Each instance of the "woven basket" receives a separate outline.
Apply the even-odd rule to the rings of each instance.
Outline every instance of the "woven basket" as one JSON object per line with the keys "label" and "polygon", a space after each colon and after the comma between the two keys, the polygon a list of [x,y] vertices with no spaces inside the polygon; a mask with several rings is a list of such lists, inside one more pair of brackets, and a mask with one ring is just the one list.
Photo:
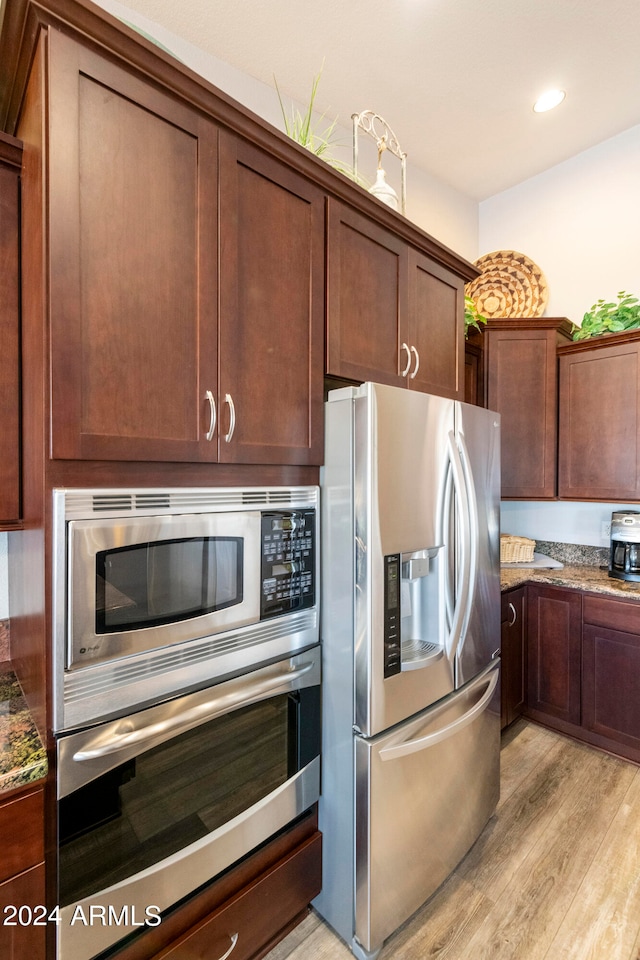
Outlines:
{"label": "woven basket", "polygon": [[535,544],[535,540],[520,536],[505,534],[500,537],[500,563],[515,562],[529,562],[533,559]]}

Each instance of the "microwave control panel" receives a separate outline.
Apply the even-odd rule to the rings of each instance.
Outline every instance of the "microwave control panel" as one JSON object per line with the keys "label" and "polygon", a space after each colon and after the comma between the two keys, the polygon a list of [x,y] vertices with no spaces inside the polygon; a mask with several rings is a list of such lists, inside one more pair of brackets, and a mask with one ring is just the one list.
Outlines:
{"label": "microwave control panel", "polygon": [[315,539],[316,513],[315,509],[262,512],[261,528],[262,557],[261,596],[261,619],[267,618],[315,606]]}

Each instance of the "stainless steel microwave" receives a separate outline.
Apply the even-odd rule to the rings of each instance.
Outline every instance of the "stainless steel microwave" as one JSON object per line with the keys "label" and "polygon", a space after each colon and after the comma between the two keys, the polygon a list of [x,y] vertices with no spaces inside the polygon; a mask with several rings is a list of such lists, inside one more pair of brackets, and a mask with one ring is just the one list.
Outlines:
{"label": "stainless steel microwave", "polygon": [[[159,490],[54,490],[54,528],[56,532],[54,574],[57,700],[73,715],[74,705],[101,692],[110,702],[97,702],[73,722],[91,722],[121,709],[137,707],[196,684],[237,673],[317,641],[318,491],[316,487],[272,488],[210,488]],[[134,680],[138,691],[113,707],[113,694]],[[57,729],[68,729],[69,721],[59,717]]]}

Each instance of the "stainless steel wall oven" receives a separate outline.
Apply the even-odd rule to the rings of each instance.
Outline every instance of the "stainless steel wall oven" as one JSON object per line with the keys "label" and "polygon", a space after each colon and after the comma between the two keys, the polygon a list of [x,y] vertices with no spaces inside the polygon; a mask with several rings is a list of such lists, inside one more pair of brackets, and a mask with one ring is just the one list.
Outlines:
{"label": "stainless steel wall oven", "polygon": [[90,960],[124,938],[161,921],[162,912],[218,875],[310,808],[319,797],[320,683],[318,591],[317,488],[293,488],[144,491],[55,491],[56,570],[54,575],[58,826],[58,894],[62,920],[57,928],[58,957]]}

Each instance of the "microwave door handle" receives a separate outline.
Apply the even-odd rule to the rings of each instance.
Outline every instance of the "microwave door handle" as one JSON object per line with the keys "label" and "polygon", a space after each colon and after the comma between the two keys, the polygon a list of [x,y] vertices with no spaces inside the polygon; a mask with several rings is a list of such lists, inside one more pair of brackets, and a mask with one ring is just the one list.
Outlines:
{"label": "microwave door handle", "polygon": [[382,761],[391,761],[426,749],[454,735],[473,721],[485,709],[492,697],[499,679],[499,670],[495,669],[484,694],[468,711],[456,720],[433,732],[409,741],[399,744],[383,748],[379,751],[379,756]]}
{"label": "microwave door handle", "polygon": [[290,689],[291,685],[314,667],[316,663],[312,662],[303,663],[298,669],[284,671],[275,677],[262,678],[244,687],[238,691],[211,697],[204,702],[189,708],[181,713],[137,729],[111,734],[108,738],[98,737],[73,754],[73,760],[79,762],[99,759],[132,747],[148,749],[182,733],[239,707],[258,702],[269,696],[280,687]]}

